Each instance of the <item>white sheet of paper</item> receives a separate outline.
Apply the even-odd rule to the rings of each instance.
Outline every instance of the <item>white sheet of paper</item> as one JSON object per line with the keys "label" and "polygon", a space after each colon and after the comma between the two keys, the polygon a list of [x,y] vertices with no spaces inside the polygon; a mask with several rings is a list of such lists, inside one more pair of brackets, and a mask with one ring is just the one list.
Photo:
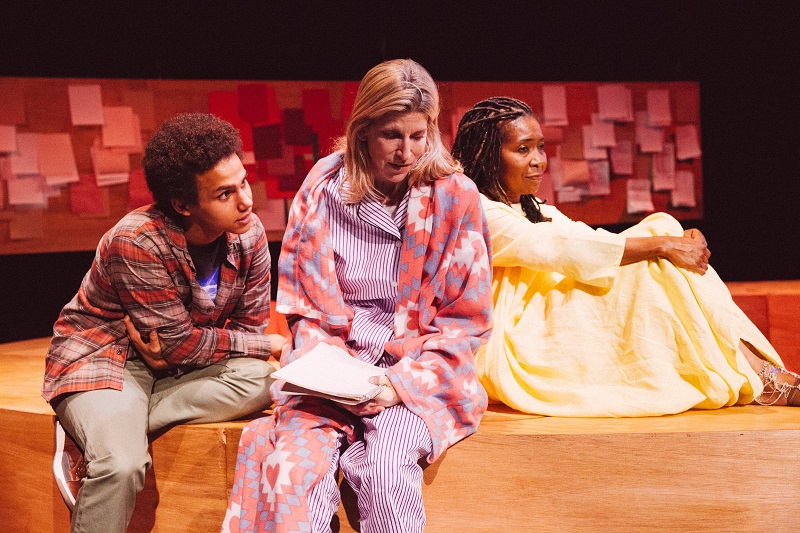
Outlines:
{"label": "white sheet of paper", "polygon": [[72,125],[76,126],[99,125],[104,125],[104,117],[102,103],[101,88],[99,84],[94,84],[90,85],[72,85],[68,86],[70,112]]}
{"label": "white sheet of paper", "polygon": [[39,171],[46,179],[47,184],[51,186],[61,185],[80,181],[70,136],[68,133],[53,133],[51,134],[38,134],[38,159]]}
{"label": "white sheet of paper", "polygon": [[341,348],[324,343],[319,343],[301,357],[282,367],[273,373],[273,377],[286,381],[294,385],[321,392],[327,395],[335,395],[350,398],[361,398],[372,397],[380,391],[380,387],[369,382],[369,377],[385,375],[385,370],[354,357]]}
{"label": "white sheet of paper", "polygon": [[672,117],[670,105],[669,93],[669,89],[654,89],[648,90],[646,95],[647,107],[648,125],[652,127],[662,127],[672,125]]}
{"label": "white sheet of paper", "polygon": [[696,125],[680,125],[675,127],[676,151],[676,158],[679,160],[685,160],[700,157],[702,154]]}
{"label": "white sheet of paper", "polygon": [[678,170],[675,174],[675,187],[671,193],[670,202],[673,207],[696,207],[694,180],[694,174],[688,170]]}
{"label": "white sheet of paper", "polygon": [[18,151],[17,140],[16,126],[10,125],[0,125],[0,153],[14,153]]}
{"label": "white sheet of paper", "polygon": [[543,105],[543,124],[549,126],[568,126],[568,121],[566,95],[566,89],[564,85],[542,85]]}
{"label": "white sheet of paper", "polygon": [[8,204],[16,206],[29,206],[47,208],[47,202],[46,185],[43,176],[28,176],[26,177],[15,178],[7,181],[8,191]]}
{"label": "white sheet of paper", "polygon": [[585,159],[590,160],[602,160],[608,158],[607,150],[604,148],[596,148],[592,146],[593,134],[593,125],[582,125],[582,131],[583,153]]}
{"label": "white sheet of paper", "polygon": [[651,212],[655,210],[650,189],[651,184],[649,179],[627,179],[627,213],[631,214],[640,213]]}
{"label": "white sheet of paper", "polygon": [[141,141],[137,142],[134,127],[134,117],[132,108],[127,106],[103,106],[104,124],[102,128],[102,139],[104,147],[124,147],[131,148],[141,144]]}
{"label": "white sheet of paper", "polygon": [[633,172],[633,142],[626,140],[622,141],[618,141],[616,145],[610,149],[609,154],[613,171],[617,175],[631,175]]}
{"label": "white sheet of paper", "polygon": [[611,194],[610,183],[610,165],[609,161],[589,161],[588,166],[589,176],[588,189],[590,196],[605,196]]}
{"label": "white sheet of paper", "polygon": [[39,174],[38,135],[34,133],[17,133],[17,143],[18,149],[16,153],[10,155],[11,167],[12,172],[17,175],[34,175]]}
{"label": "white sheet of paper", "polygon": [[652,185],[653,191],[664,191],[673,190],[675,186],[675,151],[674,144],[665,142],[662,153],[653,153],[652,158],[651,172],[652,178]]}
{"label": "white sheet of paper", "polygon": [[618,84],[605,84],[597,86],[598,110],[598,115],[601,121],[623,121],[630,118],[629,111],[632,107],[628,102],[630,94],[624,85]]}

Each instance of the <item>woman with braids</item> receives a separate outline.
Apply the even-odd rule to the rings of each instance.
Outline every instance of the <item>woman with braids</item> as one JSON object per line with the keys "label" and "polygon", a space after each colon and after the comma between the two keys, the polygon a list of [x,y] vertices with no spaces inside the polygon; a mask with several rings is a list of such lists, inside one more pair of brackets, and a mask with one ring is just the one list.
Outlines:
{"label": "woman with braids", "polygon": [[452,152],[479,188],[492,239],[494,326],[490,341],[475,355],[479,376],[491,399],[525,412],[556,416],[643,416],[675,413],[694,408],[713,408],[754,402],[781,405],[798,405],[800,376],[786,371],[773,347],[735,304],[725,286],[708,263],[709,254],[704,237],[696,228],[684,231],[674,217],[658,212],[618,235],[571,220],[535,197],[547,164],[541,126],[526,103],[510,98],[495,97],[479,102],[462,117]]}
{"label": "woman with braids", "polygon": [[367,73],[360,84],[341,150],[321,160],[313,167],[293,202],[279,261],[278,310],[286,315],[293,332],[294,348],[281,356],[283,366],[304,356],[319,343],[332,344],[384,370],[378,381],[385,388],[375,399],[353,406],[311,396],[289,396],[281,391],[280,381],[270,390],[276,406],[273,416],[251,422],[242,433],[232,491],[223,532],[328,532],[339,505],[338,469],[357,495],[360,532],[422,532],[425,525],[420,460],[435,461],[447,448],[475,431],[488,402],[475,374],[473,353],[488,338],[491,326],[490,262],[486,243],[489,237],[477,189],[442,146],[437,124],[439,109],[437,87],[425,69],[409,59],[380,63]]}

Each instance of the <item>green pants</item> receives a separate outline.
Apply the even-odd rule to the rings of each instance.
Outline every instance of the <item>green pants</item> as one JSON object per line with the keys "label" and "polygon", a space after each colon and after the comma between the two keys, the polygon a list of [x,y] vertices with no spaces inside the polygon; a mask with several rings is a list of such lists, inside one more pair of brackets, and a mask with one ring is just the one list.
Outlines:
{"label": "green pants", "polygon": [[271,403],[268,389],[274,379],[270,376],[275,367],[264,361],[250,358],[233,358],[177,376],[157,376],[139,359],[127,360],[124,370],[123,390],[104,389],[67,394],[55,403],[55,410],[60,422],[83,450],[88,463],[87,476],[80,490],[72,516],[71,532],[124,533],[133,512],[137,493],[144,487],[145,473],[151,462],[148,447],[148,435],[180,423],[204,423],[230,420],[267,408]]}

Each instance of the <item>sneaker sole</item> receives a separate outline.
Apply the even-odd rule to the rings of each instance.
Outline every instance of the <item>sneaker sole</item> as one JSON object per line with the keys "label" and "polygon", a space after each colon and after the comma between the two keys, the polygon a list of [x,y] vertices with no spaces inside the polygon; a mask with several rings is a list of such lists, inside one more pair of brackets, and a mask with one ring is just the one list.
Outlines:
{"label": "sneaker sole", "polygon": [[68,480],[64,478],[65,466],[68,471],[69,465],[64,465],[67,460],[63,452],[66,436],[61,424],[56,420],[55,425],[56,447],[56,451],[54,455],[53,466],[53,472],[57,486],[67,506],[71,512],[74,508],[76,501],[69,489]]}

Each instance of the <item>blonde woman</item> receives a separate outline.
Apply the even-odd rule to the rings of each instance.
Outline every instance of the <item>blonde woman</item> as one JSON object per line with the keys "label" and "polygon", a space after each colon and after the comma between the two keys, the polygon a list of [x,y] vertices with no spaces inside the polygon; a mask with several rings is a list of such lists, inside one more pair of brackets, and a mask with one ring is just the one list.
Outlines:
{"label": "blonde woman", "polygon": [[335,474],[338,467],[357,495],[361,532],[424,531],[425,517],[421,491],[422,473],[418,460],[434,461],[450,446],[474,432],[486,407],[486,395],[475,376],[473,354],[489,335],[491,306],[488,235],[476,188],[442,147],[437,124],[438,94],[430,75],[412,60],[394,60],[373,67],[362,80],[340,150],[316,163],[293,202],[279,262],[278,310],[287,316],[294,338],[294,349],[282,357],[282,365],[295,360],[322,341],[346,349],[351,355],[386,370],[379,380],[386,388],[374,399],[353,407],[310,396],[288,398],[280,392],[280,381],[271,391],[276,407],[273,416],[251,422],[242,434],[234,484],[223,531],[329,531],[340,500]]}

